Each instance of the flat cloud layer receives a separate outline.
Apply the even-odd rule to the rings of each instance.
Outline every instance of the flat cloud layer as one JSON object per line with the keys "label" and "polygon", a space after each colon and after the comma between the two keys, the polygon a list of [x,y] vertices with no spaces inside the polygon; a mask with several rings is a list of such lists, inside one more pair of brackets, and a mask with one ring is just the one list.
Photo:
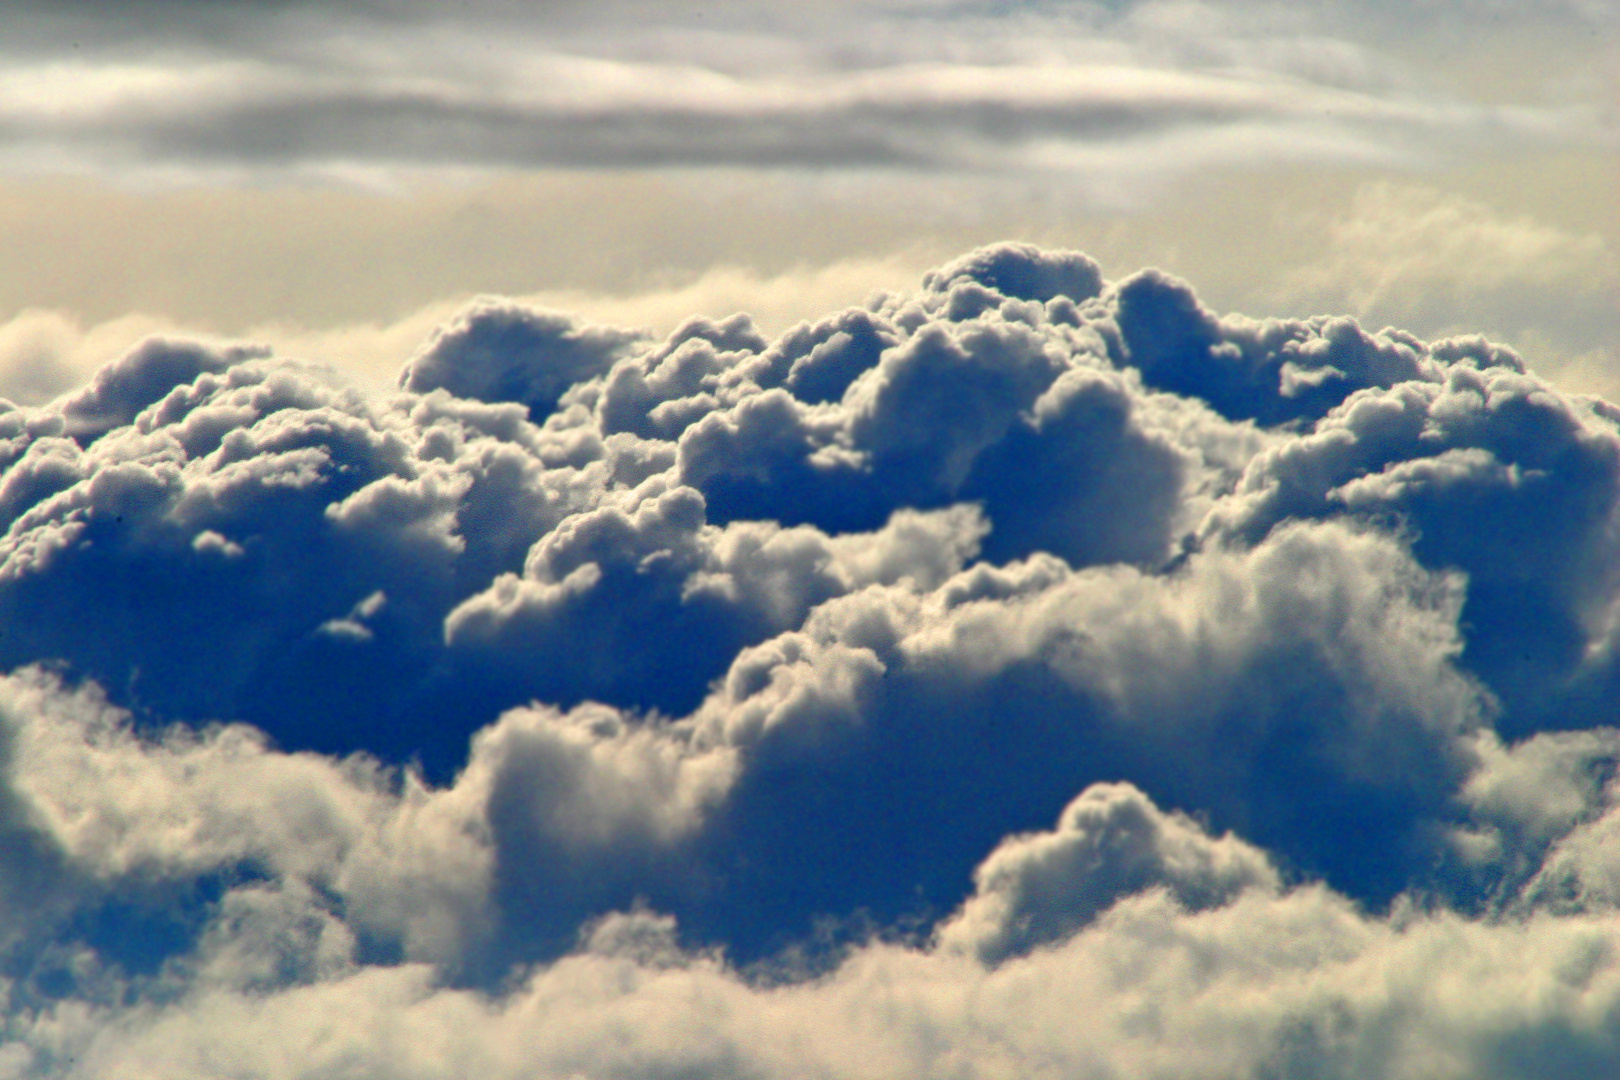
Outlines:
{"label": "flat cloud layer", "polygon": [[[1342,3],[1305,15],[1258,5],[1145,2],[1018,6],[880,3],[803,5],[725,2],[698,7],[653,3],[523,5],[491,0],[459,5],[265,3],[205,4],[176,0],[20,4],[0,61],[0,167],[28,172],[82,171],[161,178],[227,173],[386,176],[403,169],[498,170],[550,166],[603,168],[688,167],[1027,171],[1112,178],[1101,186],[1125,192],[1133,177],[1242,161],[1408,164],[1448,147],[1593,143],[1613,128],[1600,95],[1502,104],[1458,97],[1362,43],[1384,16],[1374,4]],[[1538,7],[1534,21],[1583,36],[1613,20],[1609,4]]]}
{"label": "flat cloud layer", "polygon": [[1430,341],[1333,317],[1258,320],[1210,311],[1187,283],[1152,269],[1109,282],[1086,255],[1007,244],[967,253],[920,283],[768,338],[746,317],[690,320],[663,340],[493,299],[473,304],[421,345],[390,395],[368,396],[268,350],[153,337],[50,404],[0,411],[0,974],[5,990],[0,1076],[505,1077],[1594,1077],[1620,1065],[1620,791],[1611,703],[1620,682],[1620,408],[1548,385],[1507,349],[1476,336]]}

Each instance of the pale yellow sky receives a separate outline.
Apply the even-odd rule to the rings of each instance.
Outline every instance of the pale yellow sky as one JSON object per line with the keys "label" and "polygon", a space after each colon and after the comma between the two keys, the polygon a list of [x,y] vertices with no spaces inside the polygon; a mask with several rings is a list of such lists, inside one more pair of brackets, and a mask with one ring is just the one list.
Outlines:
{"label": "pale yellow sky", "polygon": [[[664,7],[611,9],[554,23],[494,4],[470,21],[346,18],[336,6],[242,6],[200,30],[160,3],[152,19],[66,23],[38,5],[0,56],[0,397],[39,401],[67,388],[145,333],[162,330],[251,338],[385,382],[437,320],[480,292],[520,296],[606,320],[666,329],[688,314],[751,311],[768,330],[916,282],[924,269],[980,243],[1013,238],[1088,250],[1115,277],[1152,264],[1187,277],[1215,309],[1267,315],[1343,312],[1427,335],[1481,331],[1522,348],[1534,364],[1584,390],[1620,389],[1615,17],[1602,2],[1525,8],[1479,0],[1394,6],[1351,0],[1305,8],[1151,0],[1137,4],[1023,12],[851,4],[808,24],[769,5],[737,5],[724,33]],[[853,27],[866,34],[859,55],[846,45]]]}
{"label": "pale yellow sky", "polygon": [[1162,184],[1137,203],[1102,206],[1057,184],[985,179],[806,179],[731,173],[541,173],[454,184],[438,181],[390,192],[335,186],[122,188],[89,179],[0,183],[0,227],[12,255],[0,263],[0,382],[18,372],[49,354],[68,380],[156,327],[251,338],[380,377],[392,373],[438,320],[479,292],[522,296],[610,321],[668,329],[688,314],[747,310],[772,331],[864,298],[874,289],[909,289],[926,268],[977,244],[1013,237],[1088,250],[1116,277],[1152,264],[1189,278],[1212,307],[1260,315],[1342,312],[1424,333],[1483,332],[1517,344],[1540,366],[1606,390],[1620,310],[1615,253],[1619,248],[1612,156],[1591,151],[1433,172],[1292,168],[1259,174],[1234,168]]}

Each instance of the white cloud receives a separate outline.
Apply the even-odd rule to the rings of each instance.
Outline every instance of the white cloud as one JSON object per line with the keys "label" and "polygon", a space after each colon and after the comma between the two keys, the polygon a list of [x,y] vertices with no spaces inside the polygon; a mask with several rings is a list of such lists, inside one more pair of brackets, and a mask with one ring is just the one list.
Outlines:
{"label": "white cloud", "polygon": [[772,337],[747,317],[685,319],[660,339],[502,301],[470,307],[416,353],[407,386],[368,392],[261,350],[149,337],[55,402],[0,410],[0,656],[17,671],[0,681],[0,960],[9,1068],[20,1075],[767,1076],[1213,1075],[1491,1077],[1602,1074],[1616,1058],[1614,728],[1620,411],[1560,392],[1486,339],[1366,332],[1352,319],[1219,316],[1186,283],[1154,270],[1111,282],[1083,255],[1002,244]]}
{"label": "white cloud", "polygon": [[1092,785],[1065,809],[1053,832],[1008,838],[975,871],[975,892],[959,913],[941,927],[937,938],[942,949],[968,951],[990,966],[1067,939],[1123,897],[1163,887],[1183,905],[1194,910],[1221,906],[1248,888],[1277,890],[1281,880],[1262,853],[1229,836],[1213,840],[1183,815],[1165,815],[1130,784]]}
{"label": "white cloud", "polygon": [[[494,997],[440,986],[423,966],[318,969],[314,981],[270,990],[203,977],[167,1004],[135,1008],[49,1009],[15,1025],[19,1059],[55,1074],[202,1077],[224,1070],[270,1078],[319,1076],[339,1068],[377,1077],[538,1076],[662,1077],[667,1075],[886,1077],[1074,1075],[1150,1072],[1167,1078],[1231,1075],[1497,1078],[1582,1076],[1612,1058],[1612,1026],[1620,999],[1612,916],[1530,916],[1489,923],[1405,908],[1381,920],[1320,887],[1281,891],[1263,882],[1194,912],[1160,888],[1123,896],[1095,921],[1033,953],[989,968],[952,950],[865,943],[822,978],[789,986],[753,985],[712,955],[681,950],[669,920],[647,913],[612,915],[597,924],[578,953],[538,969]],[[331,930],[262,891],[230,905],[206,954],[213,970],[290,947],[318,957]],[[1188,843],[1220,844],[1184,826]]]}

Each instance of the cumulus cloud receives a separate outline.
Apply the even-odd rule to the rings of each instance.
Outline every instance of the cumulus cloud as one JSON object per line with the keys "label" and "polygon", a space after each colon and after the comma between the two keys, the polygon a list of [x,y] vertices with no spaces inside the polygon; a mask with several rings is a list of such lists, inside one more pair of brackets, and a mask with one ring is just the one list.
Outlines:
{"label": "cumulus cloud", "polygon": [[1248,888],[1277,889],[1278,876],[1262,853],[1229,836],[1214,840],[1182,815],[1166,815],[1129,784],[1092,785],[1065,809],[1054,832],[1008,838],[975,870],[975,891],[960,913],[940,928],[939,943],[946,950],[969,950],[988,966],[1068,938],[1125,897],[1161,887],[1190,911],[1220,906]]}
{"label": "cumulus cloud", "polygon": [[518,401],[528,405],[532,417],[541,418],[552,413],[563,393],[576,383],[603,373],[638,340],[636,335],[611,328],[578,326],[565,315],[544,315],[522,307],[487,303],[465,310],[453,324],[438,331],[401,373],[400,386],[419,393],[441,388],[458,397],[484,401]]}
{"label": "cumulus cloud", "polygon": [[1109,281],[1086,255],[1007,244],[974,251],[895,291],[770,335],[747,316],[690,318],[661,338],[507,301],[477,301],[426,340],[391,388],[368,394],[273,351],[154,336],[115,357],[78,390],[0,416],[0,945],[6,1017],[0,1068],[22,1076],[319,1075],[339,1066],[383,1076],[964,1075],[1587,1076],[1613,1069],[1616,1007],[1616,728],[1620,410],[1563,392],[1488,339],[1367,330],[1351,318],[1255,319],[1211,310],[1189,284],[1153,269]]}

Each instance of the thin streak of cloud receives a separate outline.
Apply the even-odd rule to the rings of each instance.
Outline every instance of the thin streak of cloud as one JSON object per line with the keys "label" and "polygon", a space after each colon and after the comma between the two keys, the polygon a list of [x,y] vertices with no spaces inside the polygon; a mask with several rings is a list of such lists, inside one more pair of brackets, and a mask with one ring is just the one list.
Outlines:
{"label": "thin streak of cloud", "polygon": [[[944,28],[902,23],[916,39],[894,53],[841,62],[827,40],[799,43],[742,25],[703,38],[625,45],[576,37],[554,40],[518,19],[495,41],[472,32],[380,27],[374,42],[354,28],[316,25],[309,38],[271,38],[268,47],[84,54],[0,65],[0,127],[12,167],[72,163],[91,170],[243,167],[279,171],[448,166],[473,168],[714,166],[1006,170],[1021,167],[1042,142],[1113,152],[1170,169],[1176,149],[1132,151],[1145,137],[1274,128],[1283,143],[1301,122],[1326,123],[1312,151],[1323,160],[1356,160],[1360,144],[1409,153],[1484,140],[1579,142],[1605,138],[1605,120],[1587,103],[1479,105],[1434,94],[1385,72],[1348,42],[1260,34],[1252,41],[1220,19],[1200,38],[1178,20],[1138,21],[1132,33],[1099,43],[1061,21],[988,23],[978,48],[947,48]],[[1254,141],[1232,140],[1232,156],[1252,153]]]}

